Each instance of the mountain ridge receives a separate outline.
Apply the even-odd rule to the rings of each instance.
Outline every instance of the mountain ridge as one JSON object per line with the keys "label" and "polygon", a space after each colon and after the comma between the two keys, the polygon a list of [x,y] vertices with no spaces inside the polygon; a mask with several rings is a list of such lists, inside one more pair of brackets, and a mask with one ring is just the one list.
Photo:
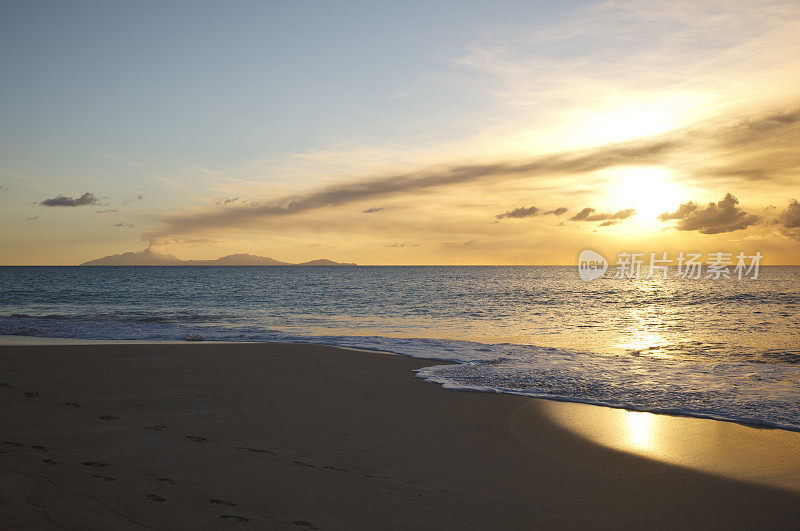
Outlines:
{"label": "mountain ridge", "polygon": [[127,252],[119,254],[110,255],[82,263],[81,266],[287,266],[291,265],[304,266],[355,266],[355,263],[341,263],[326,259],[319,259],[298,263],[293,263],[281,261],[268,257],[242,253],[228,255],[212,260],[183,260],[169,254],[159,253],[149,248],[139,252]]}

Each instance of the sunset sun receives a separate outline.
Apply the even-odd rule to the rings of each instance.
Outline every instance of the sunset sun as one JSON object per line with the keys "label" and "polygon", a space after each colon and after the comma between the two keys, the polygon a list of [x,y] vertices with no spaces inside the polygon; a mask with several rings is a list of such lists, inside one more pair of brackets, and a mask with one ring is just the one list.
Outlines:
{"label": "sunset sun", "polygon": [[636,220],[641,223],[651,223],[656,221],[659,214],[675,209],[677,205],[688,200],[690,192],[687,188],[677,182],[671,175],[669,171],[659,167],[628,167],[615,170],[613,179],[609,186],[609,199],[620,208],[632,208],[636,210]]}

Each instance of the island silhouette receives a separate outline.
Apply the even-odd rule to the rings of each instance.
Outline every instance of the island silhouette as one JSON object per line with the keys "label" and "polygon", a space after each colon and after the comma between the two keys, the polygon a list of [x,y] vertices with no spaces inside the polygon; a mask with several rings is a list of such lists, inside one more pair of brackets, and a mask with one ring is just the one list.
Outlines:
{"label": "island silhouette", "polygon": [[138,252],[129,252],[111,255],[82,263],[81,266],[293,266],[355,266],[355,263],[343,263],[325,259],[318,259],[300,263],[293,263],[276,260],[272,258],[243,253],[224,256],[213,260],[182,260],[170,254],[159,253],[149,248]]}

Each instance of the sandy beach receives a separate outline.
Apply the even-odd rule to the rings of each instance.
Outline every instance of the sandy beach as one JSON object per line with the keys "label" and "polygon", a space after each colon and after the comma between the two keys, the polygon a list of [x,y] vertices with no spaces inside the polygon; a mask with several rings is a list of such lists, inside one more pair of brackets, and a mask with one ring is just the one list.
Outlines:
{"label": "sandy beach", "polygon": [[[737,528],[800,525],[800,434],[708,420],[645,414],[507,395],[450,391],[413,377],[413,370],[436,362],[308,344],[86,345],[0,346],[0,444],[0,529],[270,528],[282,529],[437,529],[650,527]],[[636,428],[625,438],[623,423]]]}

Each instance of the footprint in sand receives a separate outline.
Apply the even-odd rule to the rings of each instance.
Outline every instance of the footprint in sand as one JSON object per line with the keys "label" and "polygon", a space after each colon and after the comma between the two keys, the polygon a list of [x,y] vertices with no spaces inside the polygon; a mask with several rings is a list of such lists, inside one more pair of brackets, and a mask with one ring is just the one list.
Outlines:
{"label": "footprint in sand", "polygon": [[58,464],[55,460],[49,459],[43,459],[42,462],[48,465],[56,465]]}
{"label": "footprint in sand", "polygon": [[105,467],[110,465],[108,463],[100,462],[84,462],[81,464],[85,466],[96,467]]}
{"label": "footprint in sand", "polygon": [[164,502],[167,500],[166,499],[160,496],[153,494],[149,494],[145,496],[152,501],[157,502]]}
{"label": "footprint in sand", "polygon": [[99,475],[93,475],[92,477],[97,479],[101,479],[108,482],[115,481],[116,481],[116,479],[112,477]]}
{"label": "footprint in sand", "polygon": [[167,426],[161,425],[154,425],[152,426],[145,426],[144,429],[152,430],[157,431],[162,431],[167,429]]}
{"label": "footprint in sand", "polygon": [[66,402],[62,405],[76,408],[80,408],[82,407],[81,404],[74,402]]}
{"label": "footprint in sand", "polygon": [[112,415],[104,415],[100,417],[100,419],[105,420],[116,420],[120,419],[120,417]]}
{"label": "footprint in sand", "polygon": [[210,439],[204,438],[206,437],[192,436],[185,436],[185,438],[194,442],[201,443],[210,442]]}
{"label": "footprint in sand", "polygon": [[27,398],[37,398],[39,395],[39,393],[37,392],[24,392],[24,396]]}
{"label": "footprint in sand", "polygon": [[226,506],[231,507],[237,506],[237,504],[235,503],[219,499],[213,499],[209,500],[209,503],[213,504]]}
{"label": "footprint in sand", "polygon": [[253,448],[245,447],[237,447],[237,449],[242,450],[248,451],[256,453],[263,453],[273,455],[278,455],[274,452],[269,450]]}
{"label": "footprint in sand", "polygon": [[221,518],[230,519],[240,522],[249,522],[249,519],[241,516],[225,514],[221,514],[220,516]]}

